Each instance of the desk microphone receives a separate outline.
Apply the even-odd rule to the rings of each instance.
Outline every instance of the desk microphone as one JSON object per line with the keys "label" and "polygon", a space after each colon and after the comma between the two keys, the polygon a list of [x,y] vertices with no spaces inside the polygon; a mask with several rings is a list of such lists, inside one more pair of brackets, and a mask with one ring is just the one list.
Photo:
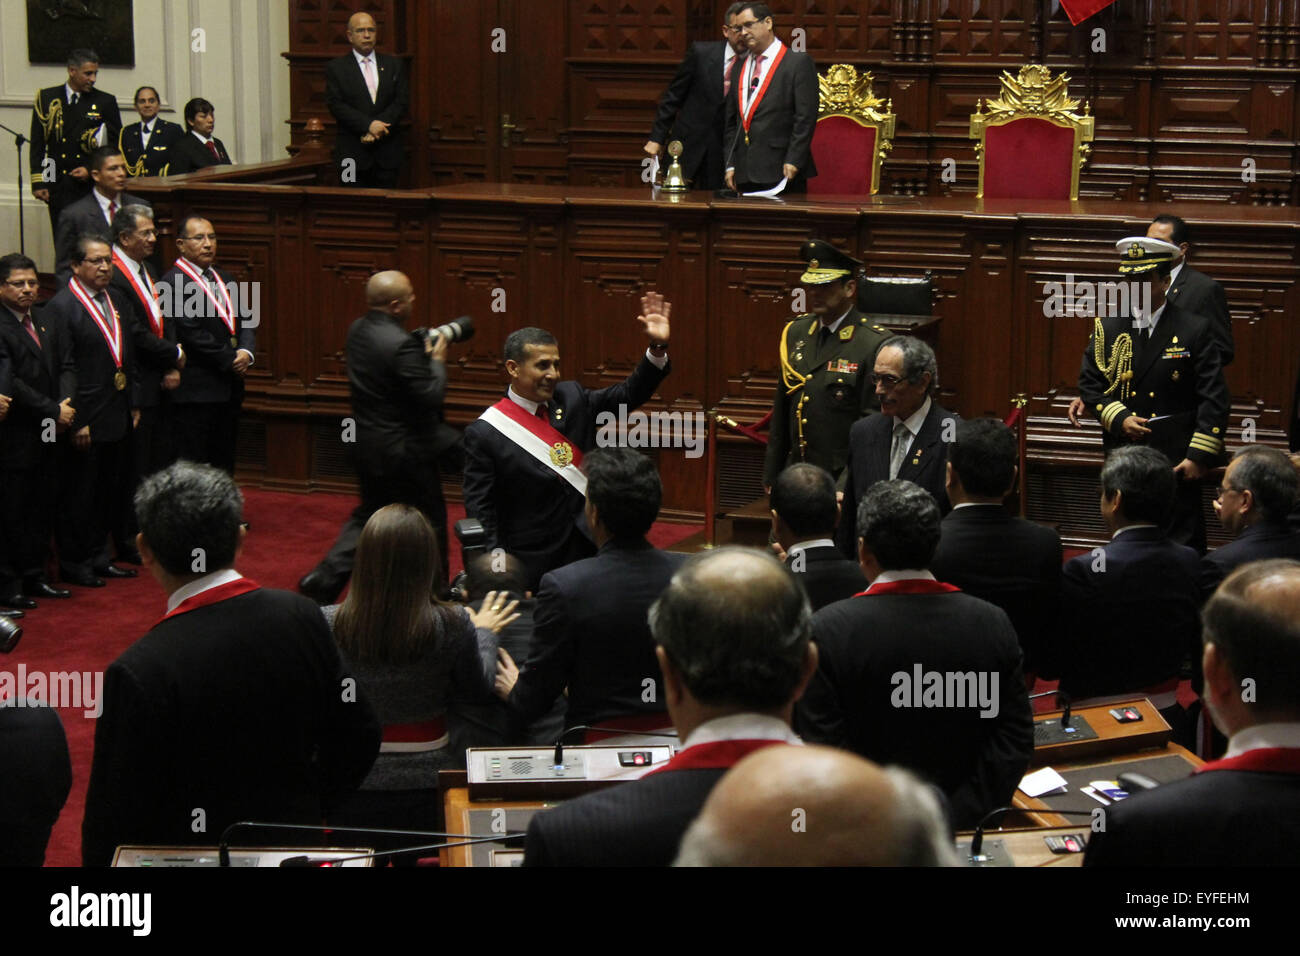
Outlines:
{"label": "desk microphone", "polygon": [[[981,819],[974,830],[969,850],[969,858],[967,862],[974,863],[979,862],[980,852],[982,847],[985,825],[994,817],[1007,812],[1024,809],[1011,806],[1002,806],[991,811]],[[1092,818],[1092,810],[1078,811],[1049,809],[1048,812],[1063,816],[1086,816]]]}
{"label": "desk microphone", "polygon": [[[466,834],[416,830],[294,824],[251,821],[238,821],[225,828],[221,835],[218,847],[219,867],[230,867],[230,837],[235,830],[246,828],[255,828],[315,832],[330,832],[450,838],[475,842],[486,842],[473,834]],[[302,866],[330,862],[326,860],[309,861],[308,856],[287,858],[280,866]],[[346,858],[355,859],[410,852],[432,848],[420,846],[411,848]],[[500,842],[522,838],[524,834],[497,834],[490,839]]]}
{"label": "desk microphone", "polygon": [[588,730],[623,735],[650,736],[672,738],[677,739],[678,733],[654,732],[629,730],[625,728],[618,728],[589,725],[576,725],[565,729],[556,742],[554,757],[554,767],[563,768],[563,748],[565,739],[575,732]]}
{"label": "desk microphone", "polygon": [[377,852],[366,853],[348,857],[322,858],[314,858],[304,855],[285,858],[278,866],[282,867],[333,867],[349,861],[384,858],[392,856],[466,846],[484,843],[502,843],[513,849],[523,849],[524,832],[512,832],[484,837],[468,837],[463,840],[424,845]]}
{"label": "desk microphone", "polygon": [[1058,689],[1029,695],[1029,699],[1032,700],[1053,695],[1057,697],[1057,703],[1063,707],[1063,711],[1060,720],[1060,727],[1065,728],[1070,725],[1072,703],[1069,694]]}

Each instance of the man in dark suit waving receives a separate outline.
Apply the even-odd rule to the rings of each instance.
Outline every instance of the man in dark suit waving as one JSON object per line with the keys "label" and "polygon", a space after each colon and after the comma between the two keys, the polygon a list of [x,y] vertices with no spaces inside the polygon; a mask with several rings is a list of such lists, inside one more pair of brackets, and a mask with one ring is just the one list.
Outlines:
{"label": "man in dark suit waving", "polygon": [[664,144],[670,137],[683,143],[683,151],[679,160],[684,175],[694,188],[714,190],[723,186],[723,176],[725,111],[728,97],[734,88],[734,70],[746,55],[747,47],[738,28],[734,26],[735,17],[745,6],[738,1],[728,8],[723,29],[725,41],[704,41],[693,43],[660,101],[654,124],[643,151],[652,156],[661,156]]}
{"label": "man in dark suit waving", "polygon": [[406,115],[409,99],[408,80],[403,62],[398,58],[376,53],[377,28],[374,19],[367,13],[357,12],[348,20],[347,37],[353,48],[350,53],[330,61],[326,66],[326,105],[338,124],[333,156],[343,185],[379,188],[396,188],[405,147],[397,126]]}
{"label": "man in dark suit waving", "polygon": [[771,11],[766,3],[749,4],[735,16],[750,53],[737,76],[729,100],[724,141],[727,186],[743,192],[769,188],[787,179],[786,192],[806,192],[806,180],[818,173],[810,149],[818,112],[819,87],[815,64],[807,54],[791,51],[774,35]]}
{"label": "man in dark suit waving", "polygon": [[541,328],[525,328],[510,334],[504,348],[505,366],[512,379],[508,394],[465,429],[464,495],[467,514],[482,523],[487,550],[497,547],[517,556],[529,569],[530,587],[535,588],[546,571],[596,553],[582,513],[587,481],[580,471],[581,456],[596,445],[596,417],[605,411],[616,415],[621,407],[630,412],[648,401],[670,370],[668,351],[671,304],[653,291],[641,297],[642,314],[637,315],[651,341],[643,359],[624,382],[594,392],[576,382],[558,381],[560,353],[555,337]]}

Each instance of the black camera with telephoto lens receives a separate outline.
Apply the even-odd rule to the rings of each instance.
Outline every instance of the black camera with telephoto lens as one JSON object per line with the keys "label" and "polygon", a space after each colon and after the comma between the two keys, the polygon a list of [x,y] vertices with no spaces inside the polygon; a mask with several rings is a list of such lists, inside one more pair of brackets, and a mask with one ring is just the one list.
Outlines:
{"label": "black camera with telephoto lens", "polygon": [[412,333],[420,339],[422,343],[435,343],[435,338],[440,336],[446,340],[449,345],[467,341],[473,337],[475,332],[472,316],[465,315],[456,318],[447,323],[436,327],[421,327],[414,329]]}

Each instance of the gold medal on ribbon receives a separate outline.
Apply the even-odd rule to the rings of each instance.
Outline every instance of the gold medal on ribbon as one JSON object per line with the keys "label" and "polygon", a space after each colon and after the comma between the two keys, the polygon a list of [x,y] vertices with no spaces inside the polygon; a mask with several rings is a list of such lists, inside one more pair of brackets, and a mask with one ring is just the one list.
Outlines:
{"label": "gold medal on ribbon", "polygon": [[122,391],[126,389],[127,379],[125,374],[120,368],[115,374],[113,379],[115,390]]}
{"label": "gold medal on ribbon", "polygon": [[230,338],[230,344],[232,348],[237,347],[237,337],[233,335]]}
{"label": "gold medal on ribbon", "polygon": [[554,444],[550,450],[549,456],[551,461],[554,466],[561,469],[569,466],[573,461],[573,451],[571,446],[566,442],[559,442]]}

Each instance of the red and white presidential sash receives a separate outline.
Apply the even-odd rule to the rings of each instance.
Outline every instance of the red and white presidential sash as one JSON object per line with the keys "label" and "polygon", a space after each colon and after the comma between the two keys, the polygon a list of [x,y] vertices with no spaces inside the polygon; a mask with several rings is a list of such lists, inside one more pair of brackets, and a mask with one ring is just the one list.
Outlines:
{"label": "red and white presidential sash", "polygon": [[118,377],[115,377],[115,384],[120,381],[116,388],[120,391],[126,386],[122,370],[123,341],[121,324],[111,300],[105,291],[105,297],[108,304],[108,315],[102,312],[75,276],[69,283],[70,289],[92,318],[108,345],[118,371]]}
{"label": "red and white presidential sash", "polygon": [[221,296],[224,301],[224,309],[222,304],[212,292],[207,281],[184,257],[180,257],[173,264],[191,278],[202,289],[226,327],[233,336],[237,334],[236,325],[233,314],[233,305],[228,291],[223,283],[218,278],[217,285],[221,292]]}
{"label": "red and white presidential sash", "polygon": [[582,452],[553,427],[506,397],[484,411],[479,417],[523,451],[555,472],[585,497],[587,484],[586,476],[581,472]]}
{"label": "red and white presidential sash", "polygon": [[947,583],[925,579],[907,579],[871,585],[865,590],[854,595],[854,597],[869,596],[877,596],[887,594],[939,594],[960,592],[959,588]]}
{"label": "red and white presidential sash", "polygon": [[1300,775],[1300,748],[1288,747],[1252,749],[1233,757],[1228,757],[1205,763],[1194,771],[1197,774],[1222,770],[1268,772]]}
{"label": "red and white presidential sash", "polygon": [[205,590],[180,602],[175,608],[165,614],[158,624],[179,615],[232,598],[236,596],[260,589],[260,584],[249,578],[241,577]]}
{"label": "red and white presidential sash", "polygon": [[[748,144],[748,135],[754,114],[759,103],[763,98],[779,65],[788,49],[786,45],[782,44],[753,98],[746,110],[745,97],[747,84],[743,82],[737,84],[738,105],[746,138]],[[756,57],[753,69],[758,69]],[[742,78],[744,72],[742,68]]]}
{"label": "red and white presidential sash", "polygon": [[648,772],[645,776],[663,772],[693,769],[726,769],[732,767],[748,754],[767,747],[779,745],[788,745],[787,741],[779,739],[733,739],[704,743],[691,746],[679,752],[666,764]]}
{"label": "red and white presidential sash", "polygon": [[130,269],[115,247],[112,254],[115,266],[127,281],[149,316],[150,327],[159,339],[164,337],[163,318],[157,300],[157,291],[152,279],[145,270],[145,282],[141,282],[139,275]]}

